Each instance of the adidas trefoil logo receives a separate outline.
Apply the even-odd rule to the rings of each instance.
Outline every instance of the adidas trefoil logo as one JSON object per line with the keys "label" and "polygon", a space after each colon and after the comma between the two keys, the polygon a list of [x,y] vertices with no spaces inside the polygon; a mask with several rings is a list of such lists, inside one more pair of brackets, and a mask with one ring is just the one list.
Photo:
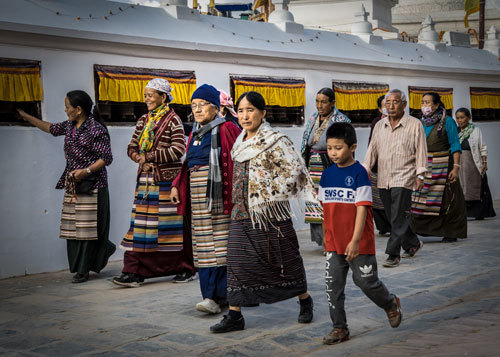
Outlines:
{"label": "adidas trefoil logo", "polygon": [[368,277],[373,275],[372,270],[373,269],[372,265],[366,266],[368,265],[363,265],[365,266],[360,266],[359,268],[363,274],[360,276],[364,277]]}

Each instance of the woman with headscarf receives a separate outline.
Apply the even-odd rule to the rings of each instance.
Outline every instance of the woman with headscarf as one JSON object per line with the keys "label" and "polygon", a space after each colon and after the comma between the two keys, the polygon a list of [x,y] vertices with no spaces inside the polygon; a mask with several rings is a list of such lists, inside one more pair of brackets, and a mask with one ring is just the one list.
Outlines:
{"label": "woman with headscarf", "polygon": [[[422,100],[422,121],[427,140],[428,162],[428,169],[423,178],[424,186],[420,191],[414,191],[412,195],[411,222],[414,232],[420,235],[443,237],[443,242],[453,242],[460,238],[467,238],[467,226],[465,200],[459,181],[460,159],[462,150],[460,144],[457,126],[454,120],[447,115],[439,94],[435,92],[424,93]],[[409,257],[412,253],[405,252],[401,257]]]}
{"label": "woman with headscarf", "polygon": [[292,202],[302,198],[319,217],[323,213],[308,171],[290,139],[274,129],[264,119],[266,114],[264,98],[258,92],[246,92],[241,95],[236,104],[240,125],[244,128],[231,150],[234,163],[233,188],[233,201],[234,205],[231,216],[230,234],[228,246],[228,292],[229,312],[222,321],[210,328],[213,333],[222,333],[244,329],[245,323],[241,311],[242,307],[256,306],[262,303],[272,303],[298,296],[300,304],[299,323],[310,323],[313,318],[313,301],[307,290],[306,276],[297,238],[292,221]]}
{"label": "woman with headscarf", "polygon": [[[325,87],[321,89],[316,96],[316,105],[317,111],[307,120],[301,147],[301,153],[308,169],[316,190],[318,190],[322,172],[332,164],[327,154],[326,143],[326,132],[330,125],[335,122],[345,122],[350,123],[350,119],[336,108],[335,103],[335,95],[333,89]],[[305,222],[310,224],[311,241],[315,242],[321,247],[323,243],[322,219],[306,208]]]}
{"label": "woman with headscarf", "polygon": [[65,100],[65,110],[68,120],[63,122],[51,124],[34,117],[19,109],[17,110],[22,118],[43,131],[56,136],[64,136],[64,152],[66,160],[66,167],[56,186],[56,189],[65,189],[63,203],[60,227],[60,237],[67,240],[67,252],[70,273],[75,273],[72,283],[82,283],[88,281],[90,270],[99,273],[106,265],[109,258],[115,251],[116,247],[109,239],[110,215],[107,173],[105,166],[110,165],[113,159],[111,150],[109,133],[90,97],[85,91],[75,90],[67,93]]}
{"label": "woman with headscarf", "polygon": [[192,132],[188,139],[186,158],[183,164],[181,172],[173,182],[172,195],[173,202],[178,203],[178,213],[191,218],[192,236],[194,263],[198,270],[201,291],[203,300],[196,305],[196,310],[212,314],[220,313],[226,302],[227,270],[227,247],[231,208],[233,165],[230,153],[233,144],[240,132],[239,128],[231,122],[226,120],[219,115],[220,99],[218,90],[210,85],[205,84],[196,89],[191,98],[191,106],[195,121]]}
{"label": "woman with headscarf", "polygon": [[226,119],[226,121],[230,121],[237,125],[241,129],[238,122],[237,114],[234,110],[234,106],[232,97],[227,93],[224,91],[220,89],[218,89],[220,93],[220,115]]}
{"label": "woman with headscarf", "polygon": [[460,183],[465,196],[467,212],[467,217],[475,217],[476,220],[481,220],[487,217],[496,217],[486,175],[487,167],[487,147],[483,139],[481,130],[471,122],[471,112],[466,108],[459,108],[456,112],[455,116],[459,127],[459,138],[462,150],[462,154],[460,158],[460,163],[461,167],[459,173]]}
{"label": "woman with headscarf", "polygon": [[183,217],[177,213],[177,207],[171,200],[171,188],[173,179],[179,174],[182,165],[181,158],[185,152],[185,139],[182,121],[168,105],[173,99],[171,86],[167,80],[156,77],[145,86],[144,95],[148,113],[138,119],[135,130],[127,150],[127,154],[131,160],[138,164],[137,180],[130,227],[121,243],[121,248],[125,250],[124,257],[124,265],[121,276],[113,278],[113,284],[129,287],[138,287],[148,278],[175,275],[174,282],[187,282],[193,279],[195,272],[192,260],[191,244],[188,230],[184,229]]}

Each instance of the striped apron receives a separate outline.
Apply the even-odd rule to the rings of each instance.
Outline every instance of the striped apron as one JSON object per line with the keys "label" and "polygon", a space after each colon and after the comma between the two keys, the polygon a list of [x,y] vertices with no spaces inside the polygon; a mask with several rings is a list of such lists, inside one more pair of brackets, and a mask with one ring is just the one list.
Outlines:
{"label": "striped apron", "polygon": [[225,266],[227,261],[227,246],[229,231],[230,215],[224,214],[214,214],[207,210],[207,200],[206,196],[207,192],[208,177],[209,165],[193,167],[190,171],[190,184],[191,196],[192,218],[192,238],[194,265],[198,268],[208,268],[212,267]]}

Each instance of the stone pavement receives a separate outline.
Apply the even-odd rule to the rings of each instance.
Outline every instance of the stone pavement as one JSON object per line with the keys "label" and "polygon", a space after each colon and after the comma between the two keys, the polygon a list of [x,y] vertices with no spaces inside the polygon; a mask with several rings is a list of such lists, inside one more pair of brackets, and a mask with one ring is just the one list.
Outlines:
{"label": "stone pavement", "polygon": [[[243,310],[247,328],[243,331],[219,335],[209,333],[209,326],[219,321],[222,315],[208,316],[195,310],[194,305],[201,300],[198,280],[185,284],[173,284],[170,278],[153,279],[137,289],[115,287],[109,280],[120,273],[121,262],[113,262],[100,274],[91,274],[91,280],[84,284],[71,284],[68,271],[5,279],[0,281],[0,355],[17,356],[211,356],[329,356],[333,355],[344,356],[496,356],[500,347],[500,221],[499,217],[482,221],[469,221],[469,239],[445,245],[435,238],[423,238],[425,245],[415,258],[405,259],[399,267],[391,269],[381,267],[387,237],[376,237],[380,277],[390,290],[400,296],[404,314],[403,322],[397,330],[390,328],[384,311],[376,307],[349,279],[346,289],[346,309],[352,340],[333,346],[322,346],[322,337],[332,329],[324,289],[324,258],[316,245],[309,241],[308,232],[300,232],[299,236],[311,294],[315,303],[315,317],[313,323],[306,325],[297,324],[299,306],[296,299]],[[500,214],[500,201],[496,201],[496,209]]]}

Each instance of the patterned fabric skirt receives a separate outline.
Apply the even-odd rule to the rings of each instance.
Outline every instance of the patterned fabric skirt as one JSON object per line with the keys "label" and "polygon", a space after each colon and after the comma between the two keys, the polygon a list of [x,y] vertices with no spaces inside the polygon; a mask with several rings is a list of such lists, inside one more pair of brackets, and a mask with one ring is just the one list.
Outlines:
{"label": "patterned fabric skirt", "polygon": [[85,274],[91,271],[98,273],[106,266],[109,258],[115,251],[116,247],[113,243],[109,241],[110,215],[108,188],[99,188],[92,194],[97,200],[97,210],[96,214],[97,220],[96,225],[97,239],[87,240],[67,239],[67,254],[70,273],[76,273]]}
{"label": "patterned fabric skirt", "polygon": [[131,217],[131,223],[129,229],[121,243],[121,248],[128,251],[141,252],[156,252],[179,251],[183,249],[183,216],[177,214],[177,206],[171,202],[170,198],[171,186],[171,182],[160,182],[155,185],[153,175],[148,173],[142,173],[136,186],[135,197]]}
{"label": "patterned fabric skirt", "polygon": [[449,161],[449,151],[445,151],[441,152],[428,152],[428,169],[425,175],[423,188],[419,191],[414,191],[412,194],[411,214],[434,216],[439,216],[442,204],[445,187],[447,182]]}
{"label": "patterned fabric skirt", "polygon": [[481,181],[482,177],[475,164],[470,150],[463,150],[460,159],[460,165],[459,176],[463,191],[464,195],[466,201],[479,201],[481,194]]}
{"label": "patterned fabric skirt", "polygon": [[[312,151],[309,162],[309,172],[315,188],[318,193],[319,185],[324,168],[323,163],[319,154]],[[305,223],[320,224],[322,223],[322,219],[321,215],[315,214],[315,210],[310,209],[306,202],[305,213]]]}
{"label": "patterned fabric skirt", "polygon": [[266,232],[257,228],[253,229],[251,220],[232,220],[230,228],[230,237],[228,245],[228,277],[227,283],[228,301],[231,306],[255,306],[261,303],[273,303],[297,296],[307,291],[307,282],[302,258],[300,254],[298,240],[291,220],[277,223]]}
{"label": "patterned fabric skirt", "polygon": [[60,226],[60,238],[72,240],[98,240],[97,224],[98,202],[98,189],[94,189],[91,195],[81,194],[75,197],[65,191],[63,202],[62,212]]}
{"label": "patterned fabric skirt", "polygon": [[227,246],[229,231],[230,215],[224,214],[214,214],[207,210],[207,202],[206,195],[208,180],[208,172],[209,168],[208,165],[192,169],[190,175],[191,204],[192,212],[192,232],[193,254],[195,267],[204,268],[220,266],[225,266],[227,259]]}

